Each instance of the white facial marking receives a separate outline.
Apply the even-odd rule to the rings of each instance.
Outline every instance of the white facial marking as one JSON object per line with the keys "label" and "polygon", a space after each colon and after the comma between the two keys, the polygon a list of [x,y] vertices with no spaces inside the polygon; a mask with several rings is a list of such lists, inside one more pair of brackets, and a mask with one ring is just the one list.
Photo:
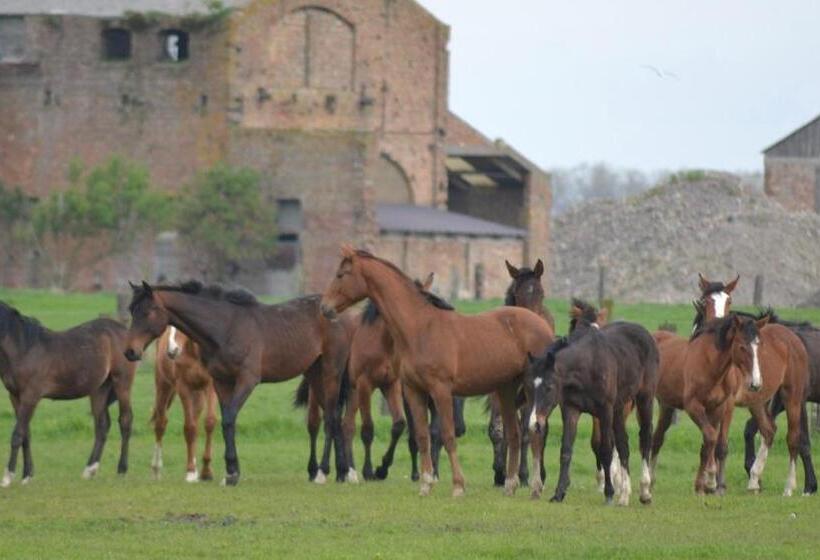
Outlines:
{"label": "white facial marking", "polygon": [[172,359],[176,357],[180,351],[180,347],[176,340],[177,329],[171,325],[167,352],[168,356]]}
{"label": "white facial marking", "polygon": [[597,330],[601,329],[600,328],[599,324],[597,322],[593,322],[592,324],[591,322],[591,326]]}
{"label": "white facial marking", "polygon": [[752,376],[751,387],[754,389],[759,389],[762,385],[762,376],[760,368],[758,354],[759,338],[756,337],[751,344],[753,359]]}
{"label": "white facial marking", "polygon": [[537,388],[543,383],[543,378],[537,377],[534,381],[534,387]]}
{"label": "white facial marking", "polygon": [[717,292],[719,293],[714,293],[710,296],[714,303],[715,315],[716,318],[723,318],[726,314],[726,309],[729,296],[726,292]]}
{"label": "white facial marking", "polygon": [[529,419],[529,429],[531,432],[535,431],[537,424],[537,420],[536,411],[535,407],[533,407]]}

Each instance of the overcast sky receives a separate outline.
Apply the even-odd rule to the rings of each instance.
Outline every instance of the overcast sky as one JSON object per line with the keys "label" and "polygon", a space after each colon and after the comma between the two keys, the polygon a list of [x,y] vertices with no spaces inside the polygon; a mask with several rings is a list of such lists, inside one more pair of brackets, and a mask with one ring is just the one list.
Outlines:
{"label": "overcast sky", "polygon": [[636,0],[632,1],[478,0],[419,0],[423,5],[451,27],[450,107],[492,138],[502,137],[543,167],[569,166],[586,161],[602,161],[643,170],[689,168],[753,170],[762,168],[761,150],[820,113],[820,0]]}

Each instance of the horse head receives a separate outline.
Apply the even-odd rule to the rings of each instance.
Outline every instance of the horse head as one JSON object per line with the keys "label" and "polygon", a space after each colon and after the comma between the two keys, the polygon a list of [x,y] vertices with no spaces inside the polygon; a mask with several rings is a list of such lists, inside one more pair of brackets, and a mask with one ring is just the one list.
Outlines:
{"label": "horse head", "polygon": [[169,323],[169,314],[150,285],[143,281],[141,285],[130,284],[133,292],[132,299],[129,308],[132,319],[130,327],[127,334],[125,356],[130,361],[139,361],[145,348],[154,340],[162,335]]}
{"label": "horse head", "polygon": [[532,269],[524,267],[518,269],[505,260],[506,267],[511,278],[512,282],[508,288],[505,303],[507,305],[522,307],[537,312],[542,308],[544,296],[544,292],[541,281],[544,270],[543,263],[540,258]]}
{"label": "horse head", "polygon": [[724,284],[723,282],[707,280],[703,275],[699,273],[699,287],[701,291],[701,300],[704,304],[704,313],[706,321],[718,318],[723,318],[729,313],[732,301],[731,294],[736,287],[739,280],[739,275],[732,281]]}

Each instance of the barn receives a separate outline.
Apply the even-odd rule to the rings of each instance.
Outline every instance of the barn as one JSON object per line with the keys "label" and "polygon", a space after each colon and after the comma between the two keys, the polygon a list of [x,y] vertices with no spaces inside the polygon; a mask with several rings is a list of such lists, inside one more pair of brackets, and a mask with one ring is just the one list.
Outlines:
{"label": "barn", "polygon": [[[120,153],[147,165],[156,184],[176,192],[200,171],[222,161],[260,171],[267,194],[278,203],[279,250],[262,269],[246,273],[237,280],[260,293],[286,296],[321,290],[335,269],[340,240],[371,248],[417,277],[435,270],[439,292],[457,297],[498,297],[508,283],[502,259],[522,264],[548,258],[551,197],[548,175],[502,140],[491,141],[448,109],[449,28],[413,0],[232,0],[224,6],[190,0],[5,0],[0,9],[0,180],[39,197],[60,186],[71,161],[78,159],[92,166]],[[177,249],[174,232],[167,232],[146,249],[153,276],[171,278],[187,274],[185,256]],[[109,263],[104,270],[89,271],[89,279],[111,288],[117,277]],[[32,276],[20,270],[16,284]]]}

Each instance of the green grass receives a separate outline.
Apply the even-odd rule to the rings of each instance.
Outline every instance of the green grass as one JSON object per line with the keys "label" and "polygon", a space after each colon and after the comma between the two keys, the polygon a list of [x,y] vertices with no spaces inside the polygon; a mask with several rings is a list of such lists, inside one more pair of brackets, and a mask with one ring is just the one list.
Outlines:
{"label": "green grass", "polygon": [[[581,425],[573,463],[571,488],[563,505],[531,500],[523,489],[511,500],[491,486],[491,453],[481,401],[473,398],[467,404],[468,434],[459,441],[459,453],[467,479],[467,496],[460,500],[450,499],[449,466],[442,465],[442,479],[429,499],[418,498],[416,485],[408,481],[409,463],[403,440],[389,480],[382,483],[316,486],[306,482],[307,441],[303,411],[294,411],[289,403],[297,381],[258,387],[240,415],[237,441],[244,475],[238,488],[226,488],[213,483],[185,484],[180,408],[174,404],[165,447],[165,476],[159,482],[151,479],[149,465],[154,438],[147,422],[154,396],[151,363],[143,363],[134,386],[135,422],[129,475],[121,478],[114,473],[120,439],[114,422],[98,479],[86,482],[79,477],[93,441],[88,400],[40,403],[32,425],[35,476],[33,484],[0,490],[0,558],[260,557],[361,558],[530,558],[776,557],[816,557],[820,539],[816,526],[817,498],[780,497],[787,470],[782,428],[766,469],[764,492],[759,496],[746,495],[741,453],[741,430],[748,413],[738,411],[731,435],[728,471],[729,493],[724,497],[698,498],[691,492],[701,435],[686,417],[671,429],[660,461],[654,504],[641,507],[635,492],[630,508],[606,507],[595,486],[593,457],[588,444],[590,424],[586,418]],[[63,328],[113,310],[113,295],[57,295],[41,292],[0,290],[0,298],[43,320],[50,327]],[[651,329],[667,320],[686,333],[691,319],[691,305],[615,305],[614,317],[638,321]],[[556,480],[560,419],[554,416],[547,451],[547,498]],[[8,401],[0,401],[0,439],[6,447],[14,419]],[[388,418],[377,415],[376,455],[381,457],[389,432]],[[566,302],[550,302],[561,333],[566,329]],[[819,310],[786,310],[782,316],[820,321]],[[463,303],[459,308],[470,313],[493,304]],[[633,485],[637,492],[637,453],[632,451]],[[637,439],[634,420],[630,420],[632,449]],[[215,471],[221,479],[223,464],[217,458]],[[221,458],[222,444],[218,435],[215,454]],[[361,446],[357,438],[355,449],[361,465]]]}

